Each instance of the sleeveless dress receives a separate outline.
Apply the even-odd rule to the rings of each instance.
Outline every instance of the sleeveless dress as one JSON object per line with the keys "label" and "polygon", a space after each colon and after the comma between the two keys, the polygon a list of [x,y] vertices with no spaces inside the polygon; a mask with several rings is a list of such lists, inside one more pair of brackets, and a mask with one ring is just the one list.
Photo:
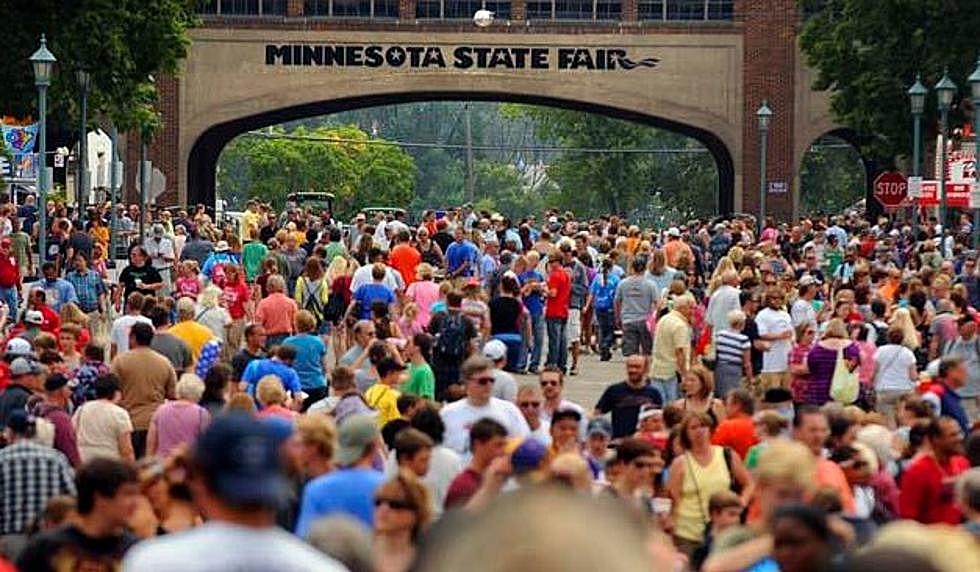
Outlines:
{"label": "sleeveless dress", "polygon": [[711,462],[706,466],[701,466],[690,453],[684,453],[684,472],[680,503],[678,508],[675,526],[675,535],[688,541],[699,542],[703,540],[708,519],[708,501],[713,494],[730,489],[732,479],[724,459],[723,447],[712,446]]}

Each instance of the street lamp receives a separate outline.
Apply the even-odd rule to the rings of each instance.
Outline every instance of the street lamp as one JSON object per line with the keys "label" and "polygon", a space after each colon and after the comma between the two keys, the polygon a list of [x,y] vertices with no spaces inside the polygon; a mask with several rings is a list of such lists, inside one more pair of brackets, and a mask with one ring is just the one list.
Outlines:
{"label": "street lamp", "polygon": [[942,78],[936,85],[935,89],[938,95],[938,109],[940,113],[941,131],[940,171],[939,188],[940,214],[940,225],[945,233],[946,227],[946,195],[945,191],[946,175],[946,161],[947,157],[946,146],[948,135],[948,115],[957,87],[949,77],[947,68]]}
{"label": "street lamp", "polygon": [[35,84],[38,90],[38,143],[40,162],[37,179],[38,183],[38,206],[39,216],[38,251],[40,264],[44,262],[46,251],[46,211],[47,193],[46,146],[47,92],[56,58],[46,47],[46,36],[42,34],[40,40],[40,47],[29,59],[32,65],[35,77]]}
{"label": "street lamp", "polygon": [[[928,94],[928,89],[922,84],[920,75],[917,73],[915,82],[910,88],[907,93],[909,97],[913,121],[914,132],[913,139],[913,157],[912,172],[914,177],[919,177],[921,169],[921,122],[925,106],[925,100]],[[913,234],[917,235],[919,224],[919,207],[915,200],[919,197],[913,197]]]}
{"label": "street lamp", "polygon": [[84,212],[83,206],[87,201],[89,191],[88,178],[87,143],[87,101],[91,77],[89,72],[83,68],[76,70],[76,80],[81,93],[81,119],[78,161],[79,168],[77,189],[76,206],[81,216]]}
{"label": "street lamp", "polygon": [[[973,106],[974,138],[974,147],[975,151],[974,166],[975,181],[971,199],[980,198],[980,169],[977,162],[980,158],[980,56],[978,56],[977,67],[967,79],[967,81],[970,87]],[[972,224],[974,250],[980,248],[980,205],[980,201],[973,200],[974,214]]]}
{"label": "street lamp", "polygon": [[767,150],[768,131],[773,113],[769,107],[768,103],[765,99],[756,113],[760,135],[760,176],[759,199],[759,212],[758,229],[760,236],[764,228],[766,211],[767,159]]}

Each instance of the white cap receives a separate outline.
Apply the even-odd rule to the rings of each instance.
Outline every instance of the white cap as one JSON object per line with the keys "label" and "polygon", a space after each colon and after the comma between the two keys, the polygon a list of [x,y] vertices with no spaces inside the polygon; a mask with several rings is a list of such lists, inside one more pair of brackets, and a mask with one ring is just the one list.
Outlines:
{"label": "white cap", "polygon": [[675,227],[670,227],[668,230],[668,236],[673,237],[680,237],[681,235],[679,228]]}
{"label": "white cap", "polygon": [[28,356],[33,354],[33,349],[31,343],[26,339],[18,337],[13,337],[6,343],[5,353],[9,355],[22,356]]}
{"label": "white cap", "polygon": [[487,342],[484,346],[482,352],[483,356],[495,362],[506,358],[507,354],[507,346],[501,340],[494,339]]}

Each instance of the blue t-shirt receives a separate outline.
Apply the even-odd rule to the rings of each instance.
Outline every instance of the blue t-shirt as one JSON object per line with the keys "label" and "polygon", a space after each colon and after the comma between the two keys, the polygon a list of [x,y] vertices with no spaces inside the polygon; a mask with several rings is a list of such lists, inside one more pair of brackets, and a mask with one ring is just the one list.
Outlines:
{"label": "blue t-shirt", "polygon": [[[545,302],[541,292],[535,292],[523,297],[523,302],[529,313],[533,316],[539,316],[543,314]],[[517,278],[522,286],[529,282],[534,281],[544,283],[545,279],[538,271],[530,270],[521,273]]]}
{"label": "blue t-shirt", "polygon": [[360,310],[359,319],[363,319],[367,320],[371,319],[371,306],[374,301],[382,301],[387,305],[395,303],[395,297],[391,289],[382,283],[377,283],[373,282],[360,285],[353,294],[353,299],[360,303]]}
{"label": "blue t-shirt", "polygon": [[282,381],[283,385],[287,392],[294,393],[299,392],[302,388],[297,373],[293,368],[282,362],[269,358],[254,360],[248,364],[242,376],[241,381],[247,383],[247,392],[254,397],[257,384],[265,375],[275,375]]}
{"label": "blue t-shirt", "polygon": [[454,242],[448,248],[446,254],[447,267],[450,274],[455,273],[467,260],[471,264],[458,275],[462,277],[469,277],[474,275],[478,262],[478,251],[474,244],[465,239],[462,243]]}
{"label": "blue t-shirt", "polygon": [[293,368],[299,378],[300,383],[303,389],[324,387],[326,383],[324,372],[323,359],[327,352],[326,346],[320,337],[308,334],[301,334],[287,337],[282,344],[294,347],[297,351],[296,357],[293,363]]}
{"label": "blue t-shirt", "polygon": [[373,530],[374,496],[375,491],[384,481],[384,473],[368,468],[350,468],[337,470],[316,478],[309,482],[304,489],[295,532],[301,538],[305,538],[311,525],[322,518],[330,515],[341,514],[356,518],[369,528]]}
{"label": "blue t-shirt", "polygon": [[597,275],[592,281],[590,288],[590,293],[593,297],[595,310],[608,310],[613,309],[616,290],[620,280],[615,274],[609,273],[603,285],[602,274]]}

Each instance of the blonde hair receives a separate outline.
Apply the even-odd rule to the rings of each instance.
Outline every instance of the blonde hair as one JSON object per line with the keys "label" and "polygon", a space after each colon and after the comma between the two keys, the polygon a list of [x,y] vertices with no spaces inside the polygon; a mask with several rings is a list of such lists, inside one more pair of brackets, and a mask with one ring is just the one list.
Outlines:
{"label": "blonde hair", "polygon": [[350,264],[346,257],[342,256],[335,256],[330,263],[325,273],[329,281],[333,281],[336,278],[347,275]]}
{"label": "blonde hair", "polygon": [[413,321],[419,314],[419,308],[417,304],[413,302],[406,302],[402,310],[403,317],[409,321]]}
{"label": "blonde hair", "polygon": [[323,414],[314,414],[297,417],[295,429],[297,434],[302,442],[315,446],[323,457],[328,459],[332,458],[336,447],[337,434],[335,425],[331,417]]}
{"label": "blonde hair", "polygon": [[823,334],[822,339],[838,338],[839,339],[849,339],[847,328],[842,319],[834,318],[829,321]]}
{"label": "blonde hair", "polygon": [[810,450],[800,443],[786,440],[778,440],[771,443],[759,452],[755,472],[755,478],[758,483],[771,485],[784,484],[794,485],[801,489],[808,491],[812,489],[815,480],[816,464],[814,457]]}
{"label": "blonde hair", "polygon": [[434,268],[430,264],[423,262],[417,266],[416,271],[416,275],[419,279],[424,281],[431,280],[434,274]]}
{"label": "blonde hair", "polygon": [[294,317],[294,324],[298,333],[306,333],[314,331],[316,328],[316,319],[310,311],[306,310],[299,310]]}
{"label": "blonde hair", "polygon": [[902,344],[912,350],[918,349],[920,345],[918,334],[913,321],[910,311],[906,308],[898,308],[893,314],[889,324],[891,326],[900,328],[903,333],[903,337]]}
{"label": "blonde hair", "polygon": [[181,376],[176,385],[175,390],[176,396],[180,399],[197,403],[203,395],[205,388],[204,382],[196,374],[190,373],[186,373]]}
{"label": "blonde hair", "polygon": [[216,308],[219,304],[219,300],[222,295],[222,291],[214,285],[210,285],[201,292],[199,299],[199,303],[202,308]]}
{"label": "blonde hair", "polygon": [[60,319],[63,324],[69,322],[77,325],[81,327],[87,327],[88,323],[88,316],[81,310],[79,306],[72,302],[69,302],[62,305],[59,314]]}
{"label": "blonde hair", "polygon": [[271,374],[263,377],[258,382],[255,392],[257,400],[264,406],[277,405],[281,405],[285,403],[287,398],[287,394],[279,377]]}

